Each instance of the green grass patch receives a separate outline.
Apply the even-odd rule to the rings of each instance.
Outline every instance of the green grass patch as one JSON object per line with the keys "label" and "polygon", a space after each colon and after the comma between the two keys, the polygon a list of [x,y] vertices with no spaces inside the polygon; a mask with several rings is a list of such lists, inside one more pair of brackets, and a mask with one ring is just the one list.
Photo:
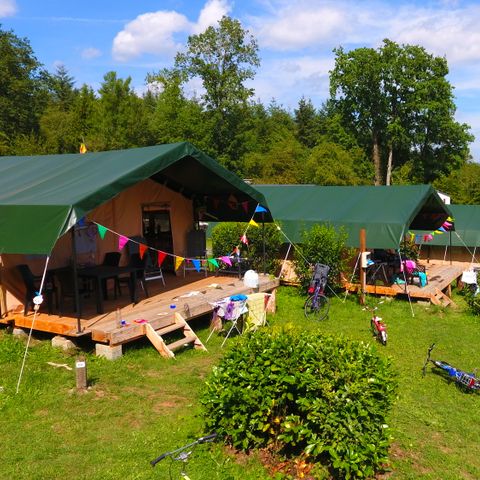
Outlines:
{"label": "green grass patch", "polygon": [[[19,393],[14,394],[26,342],[0,330],[0,428],[2,443],[0,450],[0,478],[31,479],[59,478],[92,479],[143,479],[168,478],[168,464],[162,462],[153,470],[148,460],[206,433],[199,400],[205,379],[222,354],[221,337],[213,336],[208,345],[208,353],[192,350],[179,352],[175,360],[165,360],[145,341],[126,347],[122,358],[113,363],[86,353],[90,389],[85,393],[75,392],[75,372],[49,366],[47,362],[74,364],[75,357],[52,348],[46,338],[32,343]],[[480,428],[476,413],[480,404],[480,394],[468,394],[430,370],[423,379],[421,370],[428,346],[435,341],[437,346],[432,355],[465,370],[472,370],[479,365],[478,348],[480,336],[478,319],[462,308],[444,310],[431,306],[414,305],[414,318],[407,302],[396,300],[379,304],[379,314],[388,325],[389,343],[387,347],[376,344],[379,353],[390,357],[399,380],[398,395],[390,421],[394,437],[391,453],[391,479],[437,479],[480,478]],[[281,288],[277,297],[278,314],[268,317],[272,326],[293,325],[301,329],[319,330],[330,334],[341,333],[349,338],[375,343],[369,329],[370,312],[363,311],[354,298],[333,298],[329,318],[321,322],[304,319],[302,307],[304,299],[292,288]],[[198,447],[190,462],[188,471],[192,479],[267,479],[268,475],[257,454],[235,457],[219,445]],[[208,322],[199,320],[191,323],[203,341],[208,335]],[[457,301],[462,306],[463,299],[458,296]]]}

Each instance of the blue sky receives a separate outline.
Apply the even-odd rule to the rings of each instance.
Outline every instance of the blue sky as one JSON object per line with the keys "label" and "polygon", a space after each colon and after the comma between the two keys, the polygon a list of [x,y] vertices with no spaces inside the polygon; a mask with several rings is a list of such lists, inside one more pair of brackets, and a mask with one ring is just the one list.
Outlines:
{"label": "blue sky", "polygon": [[[293,110],[302,96],[309,97],[318,108],[328,96],[328,71],[333,67],[334,57],[331,49],[341,45],[348,49],[362,46],[377,47],[385,37],[400,43],[420,44],[435,55],[446,56],[450,69],[449,79],[455,88],[458,121],[469,124],[477,139],[471,147],[475,160],[480,162],[480,27],[480,1],[444,0],[417,1],[399,0],[202,0],[134,0],[85,0],[81,1],[55,0],[0,0],[0,23],[3,29],[12,29],[16,35],[28,38],[39,61],[52,73],[58,64],[63,64],[79,85],[86,83],[97,89],[108,71],[115,70],[121,78],[132,77],[132,84],[139,93],[145,90],[145,75],[173,65],[174,54],[183,48],[189,35],[200,32],[226,15],[236,18],[257,38],[262,63],[252,84],[257,98],[267,105],[273,98],[280,104]],[[198,91],[199,84],[190,86]]]}

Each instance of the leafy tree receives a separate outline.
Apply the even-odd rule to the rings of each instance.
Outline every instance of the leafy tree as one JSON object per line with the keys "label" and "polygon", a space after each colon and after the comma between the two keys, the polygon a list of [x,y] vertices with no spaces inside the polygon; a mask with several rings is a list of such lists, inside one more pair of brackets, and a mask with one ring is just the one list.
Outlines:
{"label": "leafy tree", "polygon": [[230,156],[235,154],[235,149],[228,149],[232,142],[241,117],[241,108],[253,96],[253,89],[246,87],[245,82],[254,77],[254,67],[259,67],[258,47],[255,39],[244,30],[239,21],[224,16],[220,21],[217,27],[210,26],[204,33],[190,36],[187,43],[187,50],[183,53],[178,53],[175,59],[175,67],[185,74],[188,79],[195,78],[200,78],[205,90],[202,99],[209,114],[212,127],[212,141],[217,155],[227,166],[235,168],[235,160],[229,161]]}
{"label": "leafy tree", "polygon": [[389,40],[385,40],[380,49],[360,48],[347,52],[340,48],[334,50],[336,56],[335,65],[330,78],[331,103],[340,114],[345,125],[353,131],[359,142],[370,151],[375,173],[375,184],[390,183],[393,167],[402,165],[413,159],[418,179],[423,182],[430,182],[443,173],[447,174],[468,159],[468,143],[473,139],[467,125],[457,123],[454,119],[455,110],[452,87],[446,78],[448,67],[445,58],[435,57],[427,53],[422,47],[406,45],[400,46]]}
{"label": "leafy tree", "polygon": [[120,149],[142,146],[147,144],[148,134],[147,117],[144,112],[142,99],[137,96],[131,88],[131,77],[124,80],[118,78],[114,71],[106,73],[99,92],[100,97],[97,103],[96,116],[96,138],[91,141],[95,149],[101,150]]}
{"label": "leafy tree", "polygon": [[50,86],[52,94],[52,102],[57,105],[60,110],[66,111],[71,107],[76,94],[76,90],[74,87],[74,78],[69,75],[67,70],[64,65],[58,66],[55,74],[50,77]]}
{"label": "leafy tree", "polygon": [[468,162],[459,169],[452,172],[447,176],[439,179],[434,183],[435,188],[451,196],[452,203],[461,204],[480,204],[480,164],[472,162]]}
{"label": "leafy tree", "polygon": [[298,109],[294,110],[295,117],[295,121],[297,129],[297,138],[303,145],[309,148],[314,147],[317,142],[319,134],[319,123],[317,114],[311,100],[307,100],[303,97],[299,100]]}
{"label": "leafy tree", "polygon": [[47,91],[45,81],[46,76],[41,64],[37,60],[27,39],[18,38],[12,31],[5,31],[0,28],[0,138],[3,145],[13,143],[15,135],[30,135],[30,132],[38,132],[38,119],[47,101]]}

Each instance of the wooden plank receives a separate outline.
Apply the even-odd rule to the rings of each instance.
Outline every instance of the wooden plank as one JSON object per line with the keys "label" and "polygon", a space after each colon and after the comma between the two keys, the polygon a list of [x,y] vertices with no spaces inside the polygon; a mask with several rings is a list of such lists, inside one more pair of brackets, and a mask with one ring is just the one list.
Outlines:
{"label": "wooden plank", "polygon": [[160,354],[166,358],[173,358],[174,356],[173,352],[167,347],[164,341],[160,335],[154,330],[150,324],[145,324],[144,331],[147,337],[157,350]]}

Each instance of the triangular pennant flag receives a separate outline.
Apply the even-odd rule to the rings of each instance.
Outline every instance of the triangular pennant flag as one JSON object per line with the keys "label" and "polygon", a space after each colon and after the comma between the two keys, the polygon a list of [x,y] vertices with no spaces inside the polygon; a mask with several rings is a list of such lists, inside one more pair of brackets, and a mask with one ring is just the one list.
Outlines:
{"label": "triangular pennant flag", "polygon": [[108,229],[105,227],[99,224],[97,224],[98,231],[101,238],[102,239],[106,238],[105,237],[105,235]]}
{"label": "triangular pennant flag", "polygon": [[122,235],[120,235],[118,241],[118,250],[122,250],[129,240],[128,238]]}
{"label": "triangular pennant flag", "polygon": [[184,257],[176,256],[175,259],[175,272],[180,267],[184,260]]}
{"label": "triangular pennant flag", "polygon": [[242,243],[245,243],[243,244],[248,245],[248,239],[246,235],[244,233],[240,239]]}
{"label": "triangular pennant flag", "polygon": [[161,266],[167,255],[165,252],[161,251],[159,251],[158,254],[158,266]]}
{"label": "triangular pennant flag", "polygon": [[141,259],[143,259],[145,253],[148,249],[148,246],[145,245],[140,243],[139,246],[139,254]]}
{"label": "triangular pennant flag", "polygon": [[248,201],[244,201],[243,203],[242,201],[242,206],[246,214],[247,212],[248,214],[248,206],[249,202]]}
{"label": "triangular pennant flag", "polygon": [[267,211],[268,210],[263,207],[264,206],[258,205],[255,210],[255,213],[266,213]]}
{"label": "triangular pennant flag", "polygon": [[444,232],[439,229],[440,230],[437,230],[433,233],[438,234],[443,234]]}
{"label": "triangular pennant flag", "polygon": [[447,216],[447,221],[452,222],[455,220],[453,218],[449,216],[448,218]]}
{"label": "triangular pennant flag", "polygon": [[445,228],[441,227],[440,227],[437,229],[443,233],[444,232],[446,232]]}
{"label": "triangular pennant flag", "polygon": [[209,262],[213,265],[214,265],[215,268],[218,268],[219,266],[219,265],[216,259],[214,258],[208,258],[208,262]]}
{"label": "triangular pennant flag", "polygon": [[191,259],[191,261],[194,267],[197,272],[200,272],[201,265],[201,261],[198,259]]}
{"label": "triangular pennant flag", "polygon": [[230,258],[228,257],[230,256],[223,256],[218,258],[220,258],[220,260],[221,260],[226,264],[230,266],[232,266],[232,263]]}
{"label": "triangular pennant flag", "polygon": [[252,219],[249,221],[249,225],[256,227],[259,227],[258,223],[256,222]]}
{"label": "triangular pennant flag", "polygon": [[429,241],[433,240],[433,235],[429,234],[427,234],[426,237],[427,237],[427,241]]}
{"label": "triangular pennant flag", "polygon": [[86,143],[81,143],[79,149],[79,153],[81,154],[83,154],[87,153],[87,148],[85,144]]}
{"label": "triangular pennant flag", "polygon": [[232,253],[233,255],[240,256],[240,250],[238,246],[237,246],[233,249]]}

